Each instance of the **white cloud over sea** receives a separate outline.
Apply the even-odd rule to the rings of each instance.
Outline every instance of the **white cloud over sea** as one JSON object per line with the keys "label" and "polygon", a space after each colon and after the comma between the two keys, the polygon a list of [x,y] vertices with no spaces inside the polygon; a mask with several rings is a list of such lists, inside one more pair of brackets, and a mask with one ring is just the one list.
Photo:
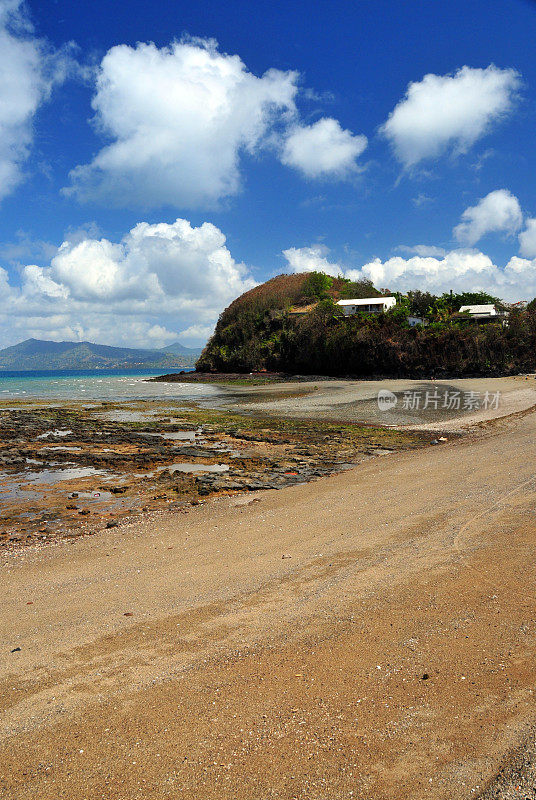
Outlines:
{"label": "white cloud over sea", "polygon": [[99,342],[137,346],[162,346],[179,338],[187,344],[203,343],[212,330],[218,315],[231,300],[256,284],[248,267],[235,261],[226,245],[226,238],[220,229],[208,222],[196,227],[180,217],[173,224],[140,222],[118,242],[76,234],[62,243],[48,266],[28,265],[21,268],[19,285],[10,282],[6,271],[0,268],[0,335],[5,345],[31,336],[48,339],[86,339]]}

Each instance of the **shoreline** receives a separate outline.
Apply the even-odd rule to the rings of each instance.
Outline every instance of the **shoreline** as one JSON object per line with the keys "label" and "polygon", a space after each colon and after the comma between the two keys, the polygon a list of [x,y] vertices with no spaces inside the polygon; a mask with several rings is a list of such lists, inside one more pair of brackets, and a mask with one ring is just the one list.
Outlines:
{"label": "shoreline", "polygon": [[[0,545],[14,547],[65,538],[121,525],[123,521],[153,511],[171,510],[180,514],[206,497],[281,488],[340,472],[368,459],[388,455],[405,448],[442,444],[512,415],[525,412],[536,404],[536,388],[527,379],[507,379],[427,383],[402,381],[368,382],[321,380],[223,388],[216,396],[195,402],[167,399],[95,403],[84,407],[77,403],[62,403],[44,408],[40,402],[22,401],[0,411]],[[379,390],[393,390],[400,400],[406,392],[481,392],[493,390],[502,393],[499,407],[458,416],[455,411],[418,411],[406,419],[397,411],[379,412],[377,397]]]}
{"label": "shoreline", "polygon": [[[146,779],[145,798],[171,797],[179,785],[184,797],[245,799],[274,787],[282,798],[344,796],[358,789],[364,797],[458,800],[477,796],[505,800],[510,794],[481,794],[494,781],[507,752],[523,752],[523,734],[530,731],[536,633],[530,534],[535,496],[533,481],[535,413],[524,413],[476,436],[363,461],[355,470],[285,489],[224,497],[191,509],[186,517],[156,512],[112,530],[41,549],[25,548],[3,555],[6,641],[21,652],[2,654],[6,708],[4,738],[6,792],[19,800],[57,795],[79,800],[86,796],[135,797],[140,779]],[[131,757],[126,771],[109,738]],[[38,771],[36,763],[50,764],[50,772]],[[170,773],[177,777],[175,786],[164,783]]]}
{"label": "shoreline", "polygon": [[370,426],[301,420],[278,420],[257,415],[253,417],[225,410],[153,402],[132,404],[108,404],[87,409],[63,406],[57,409],[36,407],[0,412],[0,512],[0,545],[16,547],[118,526],[128,517],[166,509],[183,513],[206,497],[280,488],[317,479],[351,467],[362,460],[429,443],[430,435],[392,431]]}

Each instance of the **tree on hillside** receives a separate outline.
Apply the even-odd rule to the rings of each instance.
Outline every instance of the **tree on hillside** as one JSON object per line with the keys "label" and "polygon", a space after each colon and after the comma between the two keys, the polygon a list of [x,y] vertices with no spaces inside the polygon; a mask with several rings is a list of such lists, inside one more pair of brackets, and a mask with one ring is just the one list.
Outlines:
{"label": "tree on hillside", "polygon": [[453,313],[458,312],[460,307],[464,305],[499,304],[501,304],[501,299],[483,291],[476,292],[450,293],[444,293],[440,298],[451,311]]}
{"label": "tree on hillside", "polygon": [[414,316],[425,317],[433,312],[433,309],[437,300],[437,297],[429,292],[417,290],[408,291],[409,313]]}
{"label": "tree on hillside", "polygon": [[303,286],[303,291],[304,297],[317,300],[324,299],[327,295],[327,293],[333,284],[333,278],[324,273],[313,271],[306,280]]}
{"label": "tree on hillside", "polygon": [[360,299],[380,296],[383,294],[374,285],[371,280],[364,278],[356,281],[345,280],[345,284],[341,290],[340,295],[340,299]]}

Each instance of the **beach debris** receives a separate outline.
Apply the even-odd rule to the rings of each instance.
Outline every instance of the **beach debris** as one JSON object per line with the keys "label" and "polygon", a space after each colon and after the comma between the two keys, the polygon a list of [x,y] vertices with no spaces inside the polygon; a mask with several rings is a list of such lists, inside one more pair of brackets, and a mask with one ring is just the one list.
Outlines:
{"label": "beach debris", "polygon": [[20,652],[21,650],[21,648],[19,647],[17,647],[13,649],[12,648],[11,653]]}
{"label": "beach debris", "polygon": [[440,436],[442,437],[439,437],[439,441],[442,442],[448,441],[448,438],[444,436]]}
{"label": "beach debris", "polygon": [[124,612],[123,616],[124,615],[126,617],[130,617],[134,616],[133,612]]}
{"label": "beach debris", "polygon": [[440,442],[436,439],[434,439],[429,443],[432,445],[438,445],[439,443]]}
{"label": "beach debris", "polygon": [[428,673],[424,673],[421,678],[423,681],[428,680],[430,676],[429,675]]}
{"label": "beach debris", "polygon": [[106,524],[106,528],[109,529],[117,527],[119,523],[116,521],[108,521]]}
{"label": "beach debris", "polygon": [[292,558],[292,556],[288,554],[283,554],[282,557],[282,559],[288,559]]}

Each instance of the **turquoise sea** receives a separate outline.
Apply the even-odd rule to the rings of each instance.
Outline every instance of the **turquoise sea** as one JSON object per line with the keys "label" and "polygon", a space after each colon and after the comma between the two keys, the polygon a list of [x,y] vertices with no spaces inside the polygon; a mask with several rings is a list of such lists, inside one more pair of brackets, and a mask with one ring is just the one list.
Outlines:
{"label": "turquoise sea", "polygon": [[153,383],[146,382],[148,378],[180,371],[167,369],[153,369],[124,370],[118,369],[88,370],[60,370],[0,371],[0,401],[15,399],[37,399],[55,401],[123,401],[144,399],[191,400],[200,400],[213,398],[222,393],[220,388],[209,384]]}

